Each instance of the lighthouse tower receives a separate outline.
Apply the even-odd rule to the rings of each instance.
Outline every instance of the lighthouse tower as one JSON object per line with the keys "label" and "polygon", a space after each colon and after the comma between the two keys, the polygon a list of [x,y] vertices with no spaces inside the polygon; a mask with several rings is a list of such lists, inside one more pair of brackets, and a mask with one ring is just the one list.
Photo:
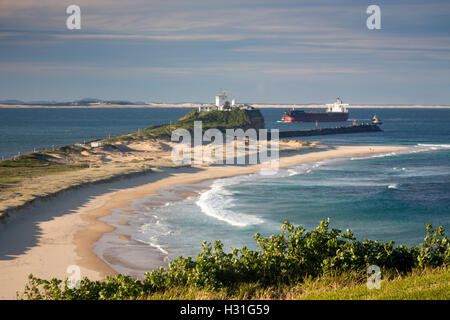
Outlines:
{"label": "lighthouse tower", "polygon": [[221,108],[225,103],[227,99],[227,96],[225,92],[221,90],[216,96],[215,99],[216,103],[215,103],[218,108],[221,109]]}

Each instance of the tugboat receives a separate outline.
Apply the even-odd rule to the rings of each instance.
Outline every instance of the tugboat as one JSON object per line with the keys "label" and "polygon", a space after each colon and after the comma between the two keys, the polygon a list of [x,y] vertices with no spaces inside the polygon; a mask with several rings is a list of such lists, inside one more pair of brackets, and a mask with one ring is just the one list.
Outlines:
{"label": "tugboat", "polygon": [[382,123],[380,119],[375,115],[374,115],[372,119],[372,124],[374,124],[381,125]]}
{"label": "tugboat", "polygon": [[311,111],[297,110],[293,108],[291,110],[287,110],[281,120],[283,122],[317,122],[315,121],[324,122],[335,122],[348,121],[349,113],[346,107],[349,104],[343,104],[341,99],[337,98],[333,104],[326,104],[328,110],[324,111]]}

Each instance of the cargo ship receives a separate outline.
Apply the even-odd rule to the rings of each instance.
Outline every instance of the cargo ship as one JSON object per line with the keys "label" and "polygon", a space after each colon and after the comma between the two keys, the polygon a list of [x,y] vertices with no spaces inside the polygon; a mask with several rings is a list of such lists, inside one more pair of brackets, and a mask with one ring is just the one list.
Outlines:
{"label": "cargo ship", "polygon": [[281,120],[283,122],[335,122],[348,121],[349,113],[346,107],[349,104],[343,104],[341,99],[337,98],[333,104],[326,104],[328,110],[324,111],[312,111],[297,110],[293,108],[291,110],[287,110]]}

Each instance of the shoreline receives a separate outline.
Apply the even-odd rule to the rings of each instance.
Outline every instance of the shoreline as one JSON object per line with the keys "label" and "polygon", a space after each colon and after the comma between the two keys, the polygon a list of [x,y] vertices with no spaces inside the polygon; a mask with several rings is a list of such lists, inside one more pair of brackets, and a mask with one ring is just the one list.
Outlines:
{"label": "shoreline", "polygon": [[[202,168],[204,171],[196,172],[187,172],[176,174],[172,176],[158,180],[152,183],[127,190],[123,190],[113,194],[106,195],[108,204],[100,208],[96,206],[91,208],[87,208],[87,216],[97,216],[90,221],[92,226],[98,221],[106,224],[107,228],[99,231],[100,224],[96,227],[85,231],[92,243],[98,242],[103,235],[107,233],[112,233],[116,228],[98,219],[112,215],[113,210],[127,209],[132,203],[132,201],[141,199],[151,196],[160,196],[162,190],[173,189],[180,185],[194,185],[213,180],[257,173],[261,169],[261,165],[252,165],[250,166],[227,166],[197,167],[193,166],[189,169]],[[308,150],[304,153],[296,154],[289,156],[280,156],[279,168],[285,168],[309,162],[315,162],[325,160],[359,155],[380,154],[410,149],[409,147],[387,146],[340,146],[335,148],[327,147],[323,150],[319,151],[315,150]],[[84,248],[78,253],[82,256],[90,258],[85,261],[94,262],[96,257],[102,263],[108,264],[111,269],[114,268],[106,262],[107,258],[100,257],[92,250],[95,246],[91,245],[89,250],[86,250],[85,243],[82,235],[78,234],[79,237],[75,240],[77,248]],[[163,254],[157,249],[152,246],[154,252],[150,255],[159,261],[163,261]],[[151,260],[152,269],[167,265],[168,264],[156,264]],[[121,266],[120,261],[114,260],[120,270]],[[132,240],[131,240],[126,240],[129,245]],[[95,264],[89,266],[95,268]]]}
{"label": "shoreline", "polygon": [[112,182],[122,179],[126,178],[130,178],[154,172],[151,168],[146,168],[139,171],[121,172],[111,175],[111,176],[98,179],[94,179],[91,181],[84,181],[78,184],[69,185],[57,190],[56,191],[41,195],[36,195],[35,197],[21,201],[20,204],[13,206],[6,207],[4,210],[3,206],[0,206],[0,224],[3,223],[7,224],[10,218],[14,219],[14,213],[32,206],[42,201],[49,201],[53,198],[60,196],[62,194],[69,192],[92,185],[101,184]]}
{"label": "shoreline", "polygon": [[[203,104],[198,103],[147,103],[149,104],[124,105],[102,104],[79,106],[73,106],[69,105],[65,106],[61,105],[31,105],[9,104],[0,104],[0,109],[94,109],[98,108],[103,109],[130,108],[150,108],[148,109],[157,108],[197,108]],[[361,105],[355,104],[347,107],[347,109],[450,109],[450,105],[374,105]],[[270,104],[248,103],[256,108],[272,108],[289,109],[293,107],[298,108],[326,108],[325,104]]]}
{"label": "shoreline", "polygon": [[[0,298],[15,298],[15,291],[22,290],[27,280],[26,275],[31,272],[39,277],[49,279],[54,277],[65,278],[69,276],[65,273],[67,266],[74,264],[80,266],[82,277],[86,276],[93,280],[101,280],[107,275],[112,275],[116,272],[104,261],[94,253],[95,243],[105,234],[110,233],[116,228],[98,219],[112,214],[113,210],[128,207],[133,200],[160,194],[161,190],[174,188],[178,185],[196,184],[208,180],[244,175],[258,172],[261,168],[260,164],[250,166],[197,166],[178,168],[166,168],[162,170],[156,170],[147,176],[151,180],[144,184],[106,193],[96,196],[74,210],[69,214],[51,218],[38,224],[39,230],[39,237],[34,245],[12,259],[0,260],[0,280],[2,287],[0,294]],[[409,149],[408,147],[386,146],[340,146],[334,147],[308,149],[290,153],[280,157],[280,167],[288,167],[307,162],[312,162],[349,156],[385,153]],[[125,236],[121,241],[128,241]],[[49,202],[47,206],[53,206]]]}

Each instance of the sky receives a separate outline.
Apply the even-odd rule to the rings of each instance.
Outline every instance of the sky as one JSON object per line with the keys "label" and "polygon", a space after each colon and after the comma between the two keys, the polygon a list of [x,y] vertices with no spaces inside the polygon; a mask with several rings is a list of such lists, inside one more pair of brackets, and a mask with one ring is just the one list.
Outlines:
{"label": "sky", "polygon": [[[0,0],[0,99],[41,100],[67,101],[89,97],[152,102],[213,102],[215,93],[222,89],[241,103],[329,103],[339,96],[348,104],[421,104],[450,105],[450,1],[354,0],[312,0],[308,1],[280,0],[159,0],[155,1],[143,0]],[[81,8],[81,30],[68,30],[66,8],[73,3]],[[368,5],[378,5],[381,10],[381,30],[369,30],[366,25]]]}

